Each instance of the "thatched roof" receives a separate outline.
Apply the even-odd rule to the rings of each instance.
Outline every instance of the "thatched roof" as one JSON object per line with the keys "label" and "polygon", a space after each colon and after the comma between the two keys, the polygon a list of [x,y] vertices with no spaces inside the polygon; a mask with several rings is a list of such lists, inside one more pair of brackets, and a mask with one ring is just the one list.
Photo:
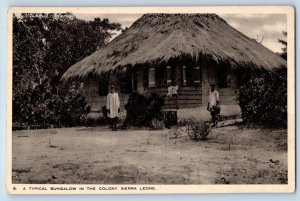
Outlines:
{"label": "thatched roof", "polygon": [[71,78],[83,78],[90,74],[99,75],[114,70],[125,70],[126,68],[145,63],[156,64],[174,58],[179,58],[183,56],[188,56],[195,59],[204,58],[209,58],[217,62],[227,62],[233,67],[243,67],[258,68],[270,70],[286,66],[286,61],[279,56],[262,45],[255,40],[248,37],[238,31],[229,25],[220,17],[214,14],[145,14],[140,18],[129,28],[105,46],[69,68],[63,76],[64,80]]}

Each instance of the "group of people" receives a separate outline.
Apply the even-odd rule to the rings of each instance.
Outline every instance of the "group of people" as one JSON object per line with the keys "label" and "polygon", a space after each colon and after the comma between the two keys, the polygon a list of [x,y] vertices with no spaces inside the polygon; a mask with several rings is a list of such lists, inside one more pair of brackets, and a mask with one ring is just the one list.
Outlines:
{"label": "group of people", "polygon": [[[116,131],[117,130],[117,126],[118,116],[120,112],[120,101],[118,93],[116,93],[115,87],[116,86],[112,85],[109,92],[107,96],[107,102],[106,107],[107,111],[107,115],[109,119],[110,127],[112,131]],[[209,92],[207,109],[210,113],[212,118],[212,126],[216,126],[220,112],[219,101],[220,103],[219,93],[215,88],[215,84],[210,84],[210,88]]]}

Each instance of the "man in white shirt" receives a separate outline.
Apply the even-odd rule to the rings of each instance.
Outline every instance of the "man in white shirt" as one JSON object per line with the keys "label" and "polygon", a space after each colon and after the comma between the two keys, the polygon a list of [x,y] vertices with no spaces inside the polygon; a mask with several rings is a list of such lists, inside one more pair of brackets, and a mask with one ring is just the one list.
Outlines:
{"label": "man in white shirt", "polygon": [[110,122],[112,130],[115,131],[119,113],[120,111],[120,102],[118,94],[115,91],[115,87],[113,86],[111,86],[111,91],[108,93],[107,98],[107,103],[106,107],[108,111],[108,117],[110,118]]}
{"label": "man in white shirt", "polygon": [[212,120],[213,126],[216,126],[220,112],[219,101],[220,103],[219,93],[216,89],[215,91],[215,84],[211,83],[213,84],[210,84],[210,88],[209,92],[208,101],[207,109],[210,113],[212,117]]}

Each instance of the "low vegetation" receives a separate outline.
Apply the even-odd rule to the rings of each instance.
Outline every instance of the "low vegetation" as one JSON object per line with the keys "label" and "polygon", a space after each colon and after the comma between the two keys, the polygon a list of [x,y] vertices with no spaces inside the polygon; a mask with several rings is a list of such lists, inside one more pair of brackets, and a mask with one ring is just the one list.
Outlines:
{"label": "low vegetation", "polygon": [[243,117],[246,122],[250,122],[261,123],[269,126],[276,127],[287,127],[287,69],[282,69],[272,72],[266,72],[262,73],[259,77],[251,80],[242,86],[241,85],[239,99]]}
{"label": "low vegetation", "polygon": [[148,95],[145,96],[137,93],[132,93],[129,97],[127,105],[125,107],[127,114],[126,120],[125,120],[129,125],[139,127],[143,126],[162,127],[161,125],[157,125],[163,120],[162,110],[162,107],[164,103],[164,99],[155,93]]}

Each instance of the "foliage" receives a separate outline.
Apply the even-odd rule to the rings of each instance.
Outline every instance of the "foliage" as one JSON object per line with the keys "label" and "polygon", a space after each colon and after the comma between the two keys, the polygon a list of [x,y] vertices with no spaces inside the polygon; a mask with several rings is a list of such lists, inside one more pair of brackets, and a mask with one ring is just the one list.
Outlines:
{"label": "foliage", "polygon": [[182,127],[187,126],[191,120],[191,118],[185,119],[187,118],[184,118],[180,119],[180,121],[178,123],[179,126]]}
{"label": "foliage", "polygon": [[247,83],[240,87],[240,92],[239,99],[243,117],[245,121],[251,121],[255,122],[262,123],[275,127],[287,127],[287,68],[273,72],[262,72],[259,77],[251,80]]}
{"label": "foliage", "polygon": [[61,98],[63,103],[62,106],[60,116],[60,121],[64,124],[62,125],[71,126],[75,126],[84,125],[87,119],[87,115],[90,111],[90,107],[86,104],[85,98],[82,94],[81,88],[77,90],[74,86],[74,88],[71,88],[65,96]]}
{"label": "foliage", "polygon": [[160,130],[165,128],[165,124],[163,120],[159,120],[154,118],[151,120],[150,126],[152,126],[150,127],[156,130]]}
{"label": "foliage", "polygon": [[130,125],[133,126],[142,126],[145,124],[144,120],[146,104],[146,100],[145,96],[141,95],[137,93],[134,93],[129,96],[128,102],[125,106],[125,108],[127,112],[126,122]]}
{"label": "foliage", "polygon": [[59,80],[61,75],[66,71],[68,67],[89,55],[97,49],[101,47],[110,39],[112,30],[120,30],[120,24],[111,23],[106,19],[95,18],[94,21],[88,21],[77,19],[73,14],[69,13],[56,14],[50,13],[34,13],[32,14],[24,13],[19,16],[14,15],[13,20],[13,59],[14,81],[14,85],[24,82],[29,85],[40,83],[41,79],[46,76],[53,78],[50,83],[55,86]]}
{"label": "foliage", "polygon": [[81,125],[85,123],[87,114],[90,110],[82,94],[81,90],[74,87],[64,94],[63,95],[51,93],[51,89],[49,84],[42,82],[42,83],[33,88],[30,88],[23,93],[17,93],[13,98],[13,122],[23,123],[30,126],[34,125],[43,128],[47,128],[51,125],[55,125],[56,127],[65,126],[70,126]]}
{"label": "foliage", "polygon": [[191,139],[196,141],[201,140],[205,140],[210,132],[211,132],[211,128],[209,124],[209,123],[203,121],[197,122],[191,120],[188,122],[187,129],[188,135],[190,138]]}
{"label": "foliage", "polygon": [[171,138],[178,138],[184,134],[181,133],[183,133],[181,128],[177,126],[172,128],[169,130],[170,139]]}
{"label": "foliage", "polygon": [[154,93],[150,95],[146,96],[136,93],[134,93],[129,96],[128,102],[125,106],[125,108],[127,112],[127,116],[125,121],[130,125],[139,127],[142,126],[150,126],[153,119],[159,120],[163,119],[161,111],[162,107],[164,103],[164,99],[160,97],[156,94]]}
{"label": "foliage", "polygon": [[169,128],[172,126],[178,125],[177,124],[178,122],[177,111],[164,111],[164,119],[165,125],[168,129]]}
{"label": "foliage", "polygon": [[54,14],[52,13],[24,13],[13,16],[13,121],[28,124],[51,124],[71,126],[85,121],[85,114],[87,110],[85,101],[81,94],[81,90],[79,86],[69,89],[60,83],[61,76],[71,65],[77,62],[107,43],[111,36],[113,31],[120,30],[120,24],[110,23],[107,18],[102,20],[97,18],[92,21],[88,21],[77,19],[73,14],[69,13]]}
{"label": "foliage", "polygon": [[145,120],[146,124],[150,124],[147,122],[151,122],[154,118],[158,120],[163,120],[163,116],[161,111],[164,104],[164,99],[157,94],[155,93],[153,93],[146,96],[145,113]]}

